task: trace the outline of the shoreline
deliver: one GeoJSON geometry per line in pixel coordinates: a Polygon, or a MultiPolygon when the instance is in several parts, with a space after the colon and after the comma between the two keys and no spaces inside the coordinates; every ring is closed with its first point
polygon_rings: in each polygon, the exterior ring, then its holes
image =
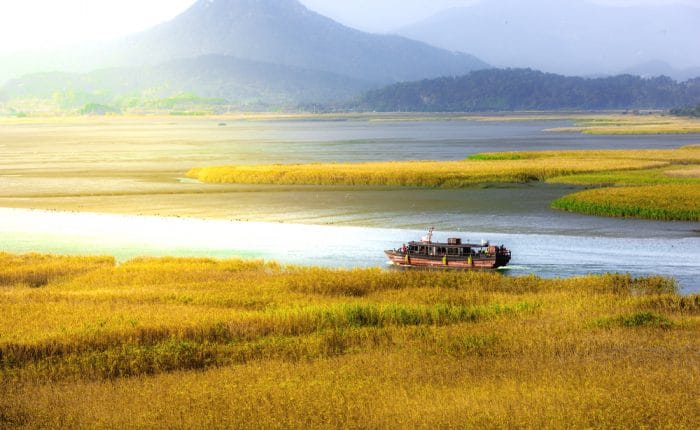
{"type": "MultiPolygon", "coordinates": [[[[0,208],[0,249],[10,252],[31,252],[78,255],[111,255],[122,261],[137,257],[154,256],[231,258],[236,257],[274,261],[284,264],[337,268],[386,267],[384,252],[423,235],[423,230],[377,228],[220,220],[155,216],[142,216],[0,208]]],[[[587,237],[538,234],[514,234],[479,231],[462,232],[439,230],[439,239],[449,236],[475,240],[483,239],[505,244],[514,251],[512,264],[505,272],[515,275],[533,274],[546,278],[564,277],[613,272],[644,276],[657,275],[675,277],[685,292],[700,291],[700,270],[695,263],[700,257],[700,236],[674,240],[662,255],[654,250],[662,244],[656,239],[587,237]],[[558,255],[557,261],[552,261],[551,255],[558,255]]]]}

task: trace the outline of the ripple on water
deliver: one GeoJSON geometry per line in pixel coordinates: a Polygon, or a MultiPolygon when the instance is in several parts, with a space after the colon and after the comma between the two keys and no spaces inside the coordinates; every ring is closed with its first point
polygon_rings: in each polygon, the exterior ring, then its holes
{"type": "MultiPolygon", "coordinates": [[[[408,241],[418,239],[425,232],[420,230],[266,223],[143,216],[135,216],[14,209],[0,209],[0,249],[9,252],[35,252],[77,254],[100,254],[113,255],[121,261],[138,256],[191,256],[263,258],[289,264],[316,265],[331,267],[382,267],[387,262],[382,250],[396,247],[408,241]]],[[[675,277],[685,292],[700,292],[700,237],[690,237],[667,240],[627,237],[605,237],[532,234],[512,234],[473,231],[469,232],[439,232],[435,240],[444,240],[448,236],[457,236],[474,240],[489,239],[492,243],[505,244],[513,251],[512,265],[503,272],[511,274],[533,273],[545,277],[564,277],[594,273],[621,272],[639,276],[655,274],[675,277]]]]}

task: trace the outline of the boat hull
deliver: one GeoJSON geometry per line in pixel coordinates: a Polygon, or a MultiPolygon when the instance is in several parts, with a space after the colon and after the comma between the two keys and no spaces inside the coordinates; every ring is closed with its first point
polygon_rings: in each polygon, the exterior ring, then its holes
{"type": "Polygon", "coordinates": [[[446,269],[460,269],[464,270],[481,269],[495,269],[507,265],[510,258],[509,256],[493,255],[488,256],[480,255],[470,257],[442,256],[431,256],[411,254],[389,250],[384,252],[393,265],[404,267],[422,267],[446,269]]]}

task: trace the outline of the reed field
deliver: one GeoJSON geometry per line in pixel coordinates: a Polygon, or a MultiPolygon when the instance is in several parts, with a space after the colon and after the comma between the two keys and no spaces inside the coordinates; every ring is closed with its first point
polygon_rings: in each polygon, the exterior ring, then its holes
{"type": "Polygon", "coordinates": [[[293,165],[245,165],[195,168],[187,172],[187,177],[208,183],[266,184],[291,185],[401,186],[457,188],[491,182],[517,182],[540,181],[553,177],[581,173],[628,169],[632,170],[665,166],[664,161],[645,160],[558,158],[555,161],[544,159],[506,160],[425,161],[362,163],[299,164],[293,165]]]}
{"type": "MultiPolygon", "coordinates": [[[[393,212],[416,213],[414,207],[444,208],[455,213],[469,213],[473,205],[463,197],[477,189],[512,187],[515,200],[509,209],[516,210],[534,199],[543,209],[566,192],[562,187],[549,187],[552,197],[516,188],[531,181],[553,181],[563,175],[574,185],[586,187],[594,184],[572,182],[575,175],[606,175],[621,168],[631,176],[648,169],[663,172],[644,184],[677,183],[676,179],[694,175],[691,163],[700,151],[689,149],[670,151],[631,150],[632,157],[620,151],[582,156],[574,151],[564,151],[565,156],[512,156],[510,160],[484,155],[443,165],[418,162],[390,162],[397,159],[430,158],[433,154],[424,148],[435,148],[443,159],[460,160],[468,154],[458,142],[476,132],[486,132],[491,143],[475,142],[479,152],[513,147],[508,136],[520,135],[521,126],[527,138],[516,148],[547,148],[539,143],[542,128],[554,121],[596,121],[600,124],[620,118],[630,121],[651,122],[673,118],[647,116],[544,113],[523,113],[503,115],[421,114],[396,113],[392,114],[236,114],[213,117],[125,116],[0,118],[0,207],[145,215],[313,223],[345,223],[393,226],[393,212]],[[263,184],[220,184],[213,186],[182,176],[194,166],[218,166],[226,164],[261,166],[256,172],[244,172],[249,181],[263,184]],[[276,163],[308,163],[324,162],[288,172],[278,166],[264,174],[283,185],[266,185],[269,180],[258,174],[276,163]],[[299,185],[295,183],[346,184],[350,185],[299,185]],[[359,165],[369,160],[383,161],[373,165],[359,165]],[[418,140],[402,140],[406,134],[418,140]],[[348,212],[358,214],[348,221],[348,212]],[[442,193],[431,193],[440,186],[442,193]]],[[[666,147],[670,138],[642,136],[639,143],[613,137],[604,141],[614,147],[640,146],[666,147]]],[[[567,137],[579,147],[588,145],[587,138],[567,137]]],[[[692,136],[677,136],[672,140],[692,145],[692,136]]]]}
{"type": "Polygon", "coordinates": [[[538,181],[585,186],[646,186],[638,188],[615,189],[609,188],[566,196],[553,202],[551,207],[594,215],[634,217],[662,220],[677,220],[696,221],[700,210],[700,178],[696,172],[700,163],[700,146],[693,145],[675,149],[550,151],[486,153],[476,154],[463,161],[426,161],[404,162],[309,164],[299,165],[246,165],[194,168],[187,173],[188,177],[207,183],[221,184],[228,183],[246,184],[380,186],[459,188],[488,183],[508,183],[538,181]]]}
{"type": "MultiPolygon", "coordinates": [[[[623,175],[635,172],[653,172],[674,166],[674,171],[687,165],[696,166],[700,163],[700,146],[689,146],[684,148],[665,150],[602,150],[511,152],[476,154],[463,161],[419,161],[397,162],[248,165],[222,166],[193,168],[187,173],[188,177],[202,182],[220,184],[233,183],[242,184],[388,186],[430,187],[457,188],[492,182],[507,183],[550,180],[554,182],[569,183],[563,177],[575,179],[587,174],[606,174],[623,175]]],[[[669,181],[683,181],[676,176],[667,176],[669,181]]]]}
{"type": "Polygon", "coordinates": [[[577,132],[594,135],[634,135],[657,134],[689,134],[700,133],[700,120],[693,118],[687,118],[657,115],[606,115],[595,117],[588,117],[575,119],[575,127],[566,127],[554,128],[547,130],[554,132],[577,132]]]}
{"type": "Polygon", "coordinates": [[[575,193],[556,200],[552,204],[553,208],[594,215],[602,215],[620,217],[631,217],[660,220],[700,221],[700,183],[694,184],[672,184],[626,187],[599,188],[575,193]]]}
{"type": "Polygon", "coordinates": [[[487,160],[513,160],[546,159],[557,160],[561,157],[589,159],[649,160],[670,163],[663,167],[634,170],[618,170],[577,174],[548,178],[547,182],[574,185],[604,187],[584,191],[565,196],[552,202],[552,208],[592,215],[622,217],[630,217],[660,220],[700,221],[700,176],[697,171],[700,160],[700,146],[693,145],[673,150],[624,150],[516,152],[476,154],[475,158],[487,160]]]}
{"type": "Polygon", "coordinates": [[[377,269],[338,270],[287,266],[261,261],[161,258],[140,258],[117,265],[110,259],[32,255],[2,255],[2,269],[19,260],[28,270],[0,283],[0,428],[504,428],[612,428],[666,427],[694,428],[700,418],[697,400],[700,396],[700,295],[680,296],[672,279],[654,277],[636,279],[622,273],[562,279],[511,276],[493,272],[388,271],[377,269]],[[35,263],[37,273],[51,264],[70,265],[72,269],[37,286],[29,270],[35,263]]]}

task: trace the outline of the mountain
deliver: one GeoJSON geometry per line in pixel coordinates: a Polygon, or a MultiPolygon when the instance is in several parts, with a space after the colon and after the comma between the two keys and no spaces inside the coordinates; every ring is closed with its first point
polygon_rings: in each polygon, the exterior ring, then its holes
{"type": "Polygon", "coordinates": [[[144,66],[136,68],[109,68],[82,74],[52,72],[27,75],[19,79],[12,80],[4,86],[0,100],[52,100],[60,104],[59,108],[65,110],[77,110],[88,104],[98,103],[123,108],[137,101],[141,105],[175,97],[180,102],[192,102],[192,96],[185,100],[181,98],[183,94],[196,95],[196,101],[207,104],[225,104],[240,108],[257,108],[286,107],[309,103],[329,103],[335,100],[346,100],[372,87],[370,83],[327,72],[305,69],[298,67],[244,60],[226,56],[210,55],[194,58],[173,60],[154,66],[144,66]]]}
{"type": "Polygon", "coordinates": [[[678,106],[693,105],[700,102],[700,77],[680,84],[665,76],[648,79],[628,75],[591,79],[565,76],[526,69],[492,69],[476,71],[462,77],[450,77],[395,84],[382,89],[370,91],[363,96],[358,107],[365,110],[388,111],[423,111],[434,112],[540,110],[575,109],[666,109],[678,106]]]}
{"type": "MultiPolygon", "coordinates": [[[[469,6],[447,10],[423,21],[397,30],[396,33],[448,49],[469,52],[494,65],[512,67],[527,67],[564,74],[580,76],[618,73],[634,65],[656,60],[664,61],[678,68],[700,67],[700,24],[700,8],[678,5],[657,5],[618,7],[601,5],[585,0],[488,0],[469,6]]],[[[673,76],[680,80],[686,76],[673,76]]]]}
{"type": "Polygon", "coordinates": [[[440,49],[402,37],[370,34],[349,28],[309,10],[296,0],[200,0],[188,10],[173,20],[145,32],[128,38],[120,49],[128,63],[155,63],[171,59],[216,54],[325,71],[373,82],[390,82],[465,73],[472,70],[488,66],[472,56],[440,49]]]}
{"type": "Polygon", "coordinates": [[[624,69],[621,73],[624,74],[631,74],[646,78],[657,76],[668,76],[680,81],[684,81],[694,78],[700,77],[700,66],[684,69],[676,69],[666,62],[658,60],[653,60],[624,69]]]}
{"type": "Polygon", "coordinates": [[[391,82],[466,73],[471,70],[488,67],[485,63],[472,56],[437,48],[399,36],[370,34],[349,28],[309,10],[296,0],[199,0],[183,13],[172,20],[145,31],[119,40],[90,47],[72,48],[50,58],[39,60],[33,56],[22,59],[25,63],[33,58],[39,63],[43,62],[50,68],[32,68],[36,73],[54,70],[78,72],[114,67],[136,67],[159,64],[170,60],[215,55],[228,56],[246,60],[291,66],[343,75],[359,80],[384,84],[391,82]]]}

